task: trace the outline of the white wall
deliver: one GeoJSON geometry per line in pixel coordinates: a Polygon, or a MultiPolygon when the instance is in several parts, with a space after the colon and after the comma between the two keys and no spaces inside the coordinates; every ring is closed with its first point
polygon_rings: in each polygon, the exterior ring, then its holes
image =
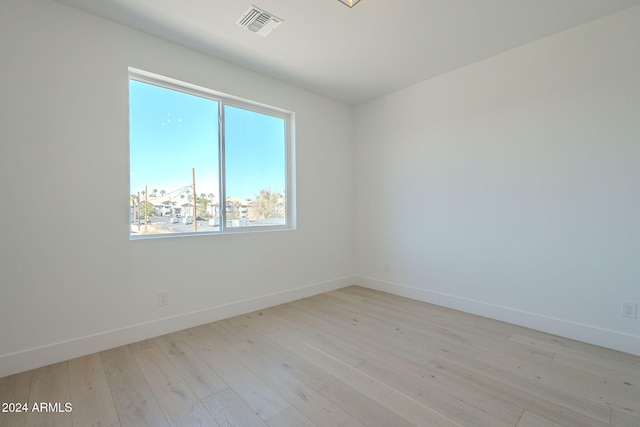
{"type": "Polygon", "coordinates": [[[3,209],[0,230],[0,376],[301,297],[352,283],[353,263],[353,113],[352,108],[206,56],[47,0],[3,0],[0,15],[0,185],[3,209]],[[128,241],[128,65],[296,112],[297,194],[298,227],[296,231],[128,241]],[[169,290],[170,305],[158,308],[157,291],[169,290]]]}
{"type": "Polygon", "coordinates": [[[635,7],[401,90],[356,108],[356,275],[360,284],[635,353],[640,355],[640,320],[620,317],[622,300],[640,301],[640,7],[635,7]]]}

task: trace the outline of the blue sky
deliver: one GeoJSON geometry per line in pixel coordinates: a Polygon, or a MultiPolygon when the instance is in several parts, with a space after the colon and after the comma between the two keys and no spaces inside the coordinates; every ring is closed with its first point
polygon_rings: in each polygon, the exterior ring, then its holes
{"type": "MultiPolygon", "coordinates": [[[[195,168],[197,193],[215,194],[218,201],[218,102],[136,81],[130,79],[130,193],[134,194],[148,186],[148,192],[164,190],[169,193],[191,185],[191,169],[195,168]]],[[[225,134],[226,147],[227,197],[245,199],[253,199],[262,188],[285,191],[285,120],[229,106],[225,106],[225,134]]]]}

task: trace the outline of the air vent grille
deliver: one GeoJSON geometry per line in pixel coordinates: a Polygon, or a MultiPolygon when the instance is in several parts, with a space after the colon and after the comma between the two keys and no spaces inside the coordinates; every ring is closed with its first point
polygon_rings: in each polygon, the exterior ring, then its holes
{"type": "Polygon", "coordinates": [[[265,11],[258,8],[252,5],[249,9],[246,10],[243,14],[236,22],[236,24],[245,27],[254,32],[264,37],[267,35],[282,22],[282,20],[265,11]]]}

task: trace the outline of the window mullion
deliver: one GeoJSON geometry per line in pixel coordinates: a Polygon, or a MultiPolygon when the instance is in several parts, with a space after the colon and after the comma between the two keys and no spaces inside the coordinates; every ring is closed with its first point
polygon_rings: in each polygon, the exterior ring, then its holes
{"type": "Polygon", "coordinates": [[[219,229],[222,232],[226,230],[226,184],[225,161],[225,131],[224,108],[224,104],[221,100],[219,104],[218,118],[219,144],[219,154],[218,159],[219,163],[218,167],[219,175],[219,192],[220,196],[219,205],[220,214],[219,229]]]}

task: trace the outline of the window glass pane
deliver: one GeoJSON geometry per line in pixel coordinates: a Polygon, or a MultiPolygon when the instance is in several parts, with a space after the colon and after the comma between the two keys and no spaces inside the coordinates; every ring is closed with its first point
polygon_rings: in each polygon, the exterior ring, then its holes
{"type": "Polygon", "coordinates": [[[286,120],[281,118],[227,105],[224,109],[225,125],[226,224],[228,228],[260,226],[286,225],[286,120]]]}
{"type": "Polygon", "coordinates": [[[131,79],[129,87],[130,103],[130,216],[131,235],[145,235],[215,231],[219,229],[219,187],[218,154],[219,148],[218,113],[219,103],[213,100],[145,83],[131,79]],[[193,190],[193,172],[195,172],[195,194],[193,190]]]}

